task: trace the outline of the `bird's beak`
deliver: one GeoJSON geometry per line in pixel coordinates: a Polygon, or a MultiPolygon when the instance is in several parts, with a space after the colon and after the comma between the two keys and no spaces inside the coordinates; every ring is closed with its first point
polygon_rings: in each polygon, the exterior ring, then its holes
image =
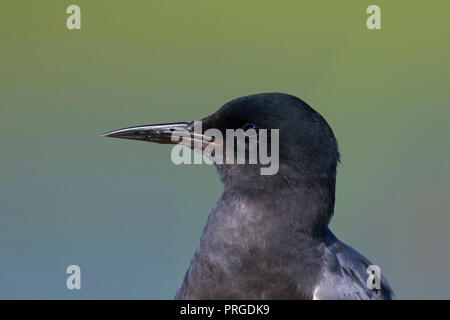
{"type": "Polygon", "coordinates": [[[191,142],[199,142],[204,149],[203,144],[208,144],[211,140],[210,138],[200,133],[196,133],[194,129],[194,122],[186,123],[188,122],[180,122],[176,123],[172,123],[148,125],[137,126],[116,130],[103,134],[104,137],[109,137],[135,140],[153,142],[161,144],[179,144],[182,139],[185,143],[188,142],[190,147],[193,147],[191,142]],[[180,136],[184,138],[180,139],[180,136]]]}

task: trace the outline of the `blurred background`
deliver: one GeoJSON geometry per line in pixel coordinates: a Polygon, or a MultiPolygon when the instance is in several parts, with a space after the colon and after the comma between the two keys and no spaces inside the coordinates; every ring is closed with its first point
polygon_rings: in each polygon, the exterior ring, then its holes
{"type": "Polygon", "coordinates": [[[399,298],[450,298],[450,207],[449,196],[450,172],[449,113],[450,40],[449,1],[412,2],[408,1],[155,1],[57,0],[25,1],[1,0],[0,11],[0,298],[79,299],[104,298],[171,299],[180,283],[199,240],[205,221],[222,188],[213,165],[177,166],[170,161],[170,146],[102,138],[102,132],[133,125],[200,119],[235,97],[262,92],[280,91],[299,96],[325,117],[338,139],[343,160],[338,169],[336,209],[331,228],[338,237],[378,264],[399,298]],[[66,8],[73,3],[81,7],[82,30],[66,29],[66,8]],[[67,290],[65,269],[72,264],[81,266],[81,290],[67,290]],[[373,3],[381,7],[382,30],[368,30],[366,8],[373,3]]]}

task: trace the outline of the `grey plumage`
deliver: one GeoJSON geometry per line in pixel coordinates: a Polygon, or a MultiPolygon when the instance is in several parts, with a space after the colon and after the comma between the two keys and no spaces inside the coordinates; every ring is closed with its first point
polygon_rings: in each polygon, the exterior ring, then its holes
{"type": "MultiPolygon", "coordinates": [[[[323,118],[303,101],[293,96],[280,93],[265,93],[238,98],[226,104],[213,114],[202,119],[203,129],[216,128],[220,130],[243,128],[249,125],[267,129],[278,128],[280,133],[279,172],[272,176],[260,175],[260,165],[215,164],[224,185],[224,190],[209,216],[198,246],[181,285],[175,296],[179,299],[392,299],[393,293],[383,276],[380,290],[369,289],[366,284],[369,261],[350,247],[337,240],[328,228],[334,209],[336,169],[339,158],[337,143],[332,130],[323,118]]],[[[105,136],[165,143],[170,143],[167,137],[173,126],[179,126],[190,129],[189,122],[165,125],[133,127],[110,132],[105,136]]]]}
{"type": "Polygon", "coordinates": [[[299,222],[298,207],[292,207],[287,199],[299,196],[296,192],[281,189],[277,197],[280,201],[273,201],[273,197],[262,197],[258,195],[247,194],[243,195],[225,190],[209,217],[198,247],[176,296],[177,299],[393,299],[393,293],[383,275],[380,290],[369,290],[366,285],[367,275],[366,270],[372,263],[353,249],[336,239],[328,228],[319,236],[311,236],[296,229],[299,222]],[[259,200],[253,201],[253,196],[259,200]]]}

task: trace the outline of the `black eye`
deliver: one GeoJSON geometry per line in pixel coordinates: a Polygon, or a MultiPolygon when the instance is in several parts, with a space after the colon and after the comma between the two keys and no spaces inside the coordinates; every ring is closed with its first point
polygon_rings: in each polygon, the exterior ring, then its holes
{"type": "Polygon", "coordinates": [[[250,129],[252,129],[256,131],[258,134],[258,130],[259,130],[257,126],[252,124],[246,124],[243,128],[244,131],[246,131],[250,129]]]}

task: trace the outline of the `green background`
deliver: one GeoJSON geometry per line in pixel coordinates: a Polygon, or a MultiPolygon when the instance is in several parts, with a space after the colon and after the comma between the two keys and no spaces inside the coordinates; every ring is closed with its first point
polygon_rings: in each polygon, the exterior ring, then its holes
{"type": "Polygon", "coordinates": [[[174,166],[170,160],[170,147],[100,137],[103,132],[132,125],[201,119],[232,98],[253,93],[279,91],[293,94],[305,100],[328,120],[338,139],[343,160],[338,170],[336,211],[331,227],[338,237],[379,265],[399,298],[450,298],[450,205],[449,198],[450,170],[449,115],[450,37],[448,1],[191,1],[93,1],[57,0],[25,1],[1,0],[0,11],[0,298],[172,298],[194,252],[207,216],[222,188],[213,166],[174,166]],[[82,290],[67,290],[65,268],[72,263],[82,267],[82,290]],[[372,3],[381,6],[382,30],[366,29],[366,7],[372,3]],[[82,30],[66,29],[66,7],[78,3],[82,12],[82,30]]]}

